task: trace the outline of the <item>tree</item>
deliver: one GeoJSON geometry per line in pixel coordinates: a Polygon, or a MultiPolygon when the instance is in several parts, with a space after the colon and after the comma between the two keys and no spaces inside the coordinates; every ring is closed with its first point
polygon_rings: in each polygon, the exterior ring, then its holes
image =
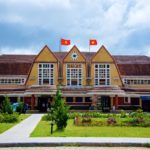
{"type": "Polygon", "coordinates": [[[68,117],[68,113],[69,107],[66,105],[65,104],[63,99],[62,98],[62,94],[59,88],[56,93],[55,99],[53,100],[55,100],[53,104],[52,105],[50,112],[51,117],[51,121],[55,122],[56,126],[57,124],[57,129],[59,130],[63,130],[65,127],[66,129],[68,117]]]}
{"type": "Polygon", "coordinates": [[[10,100],[8,96],[5,96],[5,98],[3,102],[2,103],[2,113],[4,113],[13,114],[13,110],[11,105],[10,100]]]}

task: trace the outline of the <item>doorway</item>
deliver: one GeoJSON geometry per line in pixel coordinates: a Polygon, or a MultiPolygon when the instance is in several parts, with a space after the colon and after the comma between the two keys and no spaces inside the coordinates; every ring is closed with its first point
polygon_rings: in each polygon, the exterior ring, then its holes
{"type": "Polygon", "coordinates": [[[52,97],[48,96],[41,96],[43,97],[38,97],[38,108],[40,112],[47,112],[47,109],[50,108],[51,104],[52,97]]]}
{"type": "Polygon", "coordinates": [[[109,96],[101,96],[101,107],[103,112],[110,112],[111,104],[111,100],[109,96]]]}

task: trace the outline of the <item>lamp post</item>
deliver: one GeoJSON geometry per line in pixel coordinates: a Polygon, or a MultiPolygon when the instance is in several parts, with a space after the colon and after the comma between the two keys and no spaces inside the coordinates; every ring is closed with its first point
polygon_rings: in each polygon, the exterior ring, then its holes
{"type": "Polygon", "coordinates": [[[53,109],[51,107],[51,124],[50,122],[51,128],[51,134],[53,134],[53,128],[54,122],[53,109]]]}
{"type": "Polygon", "coordinates": [[[53,134],[53,126],[54,124],[52,119],[51,124],[51,134],[53,134]]]}

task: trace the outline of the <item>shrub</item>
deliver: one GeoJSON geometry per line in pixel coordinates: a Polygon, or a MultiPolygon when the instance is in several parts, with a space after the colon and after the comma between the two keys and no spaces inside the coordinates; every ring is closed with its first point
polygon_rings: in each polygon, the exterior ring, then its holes
{"type": "Polygon", "coordinates": [[[20,101],[20,98],[18,101],[18,106],[16,108],[16,112],[20,113],[19,114],[23,113],[24,105],[24,103],[20,101]]]}
{"type": "Polygon", "coordinates": [[[109,125],[113,125],[117,123],[116,119],[112,117],[109,117],[107,120],[107,124],[109,125]]]}
{"type": "Polygon", "coordinates": [[[126,118],[127,116],[125,111],[123,110],[121,110],[120,113],[120,118],[126,118]]]}
{"type": "Polygon", "coordinates": [[[82,123],[83,124],[91,124],[92,121],[90,117],[88,116],[84,117],[83,116],[82,123]]]}
{"type": "Polygon", "coordinates": [[[1,113],[0,115],[0,123],[2,123],[4,119],[4,117],[1,113]]]}
{"type": "Polygon", "coordinates": [[[5,96],[5,98],[3,102],[2,103],[2,110],[1,108],[2,113],[5,113],[12,114],[13,112],[12,106],[11,106],[9,97],[7,96],[5,96]]]}
{"type": "Polygon", "coordinates": [[[5,113],[4,115],[3,113],[3,118],[2,122],[9,123],[13,123],[18,121],[18,119],[19,115],[17,113],[9,114],[5,113]]]}

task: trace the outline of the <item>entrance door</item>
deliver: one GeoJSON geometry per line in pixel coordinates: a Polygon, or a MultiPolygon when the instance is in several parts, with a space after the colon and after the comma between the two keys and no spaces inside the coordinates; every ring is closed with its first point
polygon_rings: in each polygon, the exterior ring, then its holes
{"type": "Polygon", "coordinates": [[[101,96],[101,103],[102,111],[105,112],[109,112],[110,111],[111,101],[110,97],[108,96],[101,96]]]}
{"type": "Polygon", "coordinates": [[[142,107],[143,111],[148,112],[150,112],[150,100],[142,100],[142,107]]]}
{"type": "Polygon", "coordinates": [[[50,98],[48,97],[39,97],[38,100],[38,108],[40,112],[46,112],[48,107],[49,107],[49,102],[48,102],[50,98]]]}

